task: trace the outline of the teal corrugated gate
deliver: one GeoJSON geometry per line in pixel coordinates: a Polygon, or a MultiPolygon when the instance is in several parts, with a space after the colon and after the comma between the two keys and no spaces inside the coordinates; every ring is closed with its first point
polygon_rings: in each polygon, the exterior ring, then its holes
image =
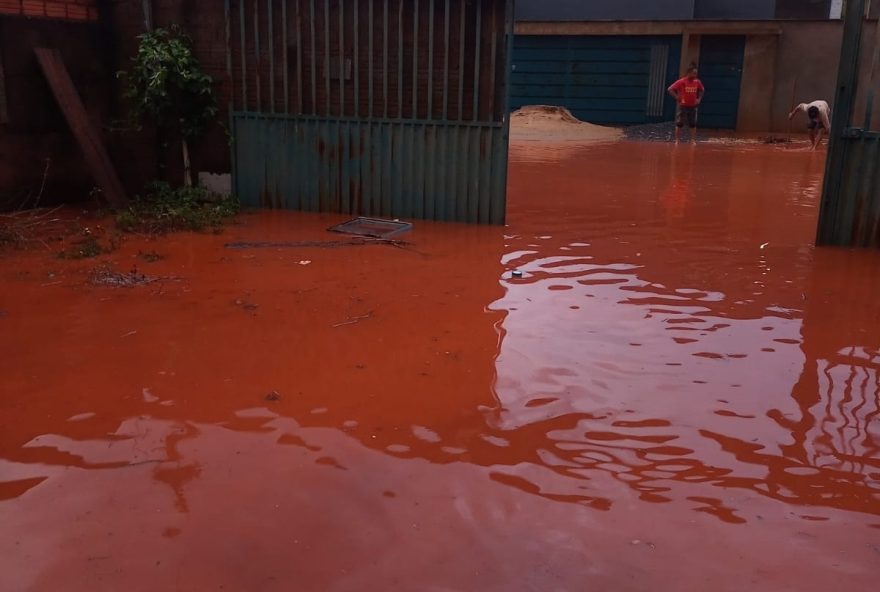
{"type": "Polygon", "coordinates": [[[706,95],[700,109],[700,126],[713,129],[736,129],[737,124],[742,75],[744,60],[745,36],[730,36],[712,35],[702,37],[700,54],[699,75],[706,88],[706,95]]]}
{"type": "Polygon", "coordinates": [[[509,120],[508,89],[510,48],[512,37],[512,1],[502,0],[227,0],[227,51],[230,81],[235,188],[244,205],[389,217],[405,217],[499,224],[505,221],[509,120]]]}
{"type": "Polygon", "coordinates": [[[674,101],[666,95],[666,88],[677,78],[681,52],[681,38],[673,36],[526,36],[518,35],[514,42],[511,100],[513,108],[541,104],[567,107],[578,119],[600,124],[625,125],[672,120],[675,112],[674,101]]]}

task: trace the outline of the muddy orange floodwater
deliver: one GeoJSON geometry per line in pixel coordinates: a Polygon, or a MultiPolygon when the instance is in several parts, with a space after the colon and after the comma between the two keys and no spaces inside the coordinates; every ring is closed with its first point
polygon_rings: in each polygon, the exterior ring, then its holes
{"type": "Polygon", "coordinates": [[[503,229],[417,222],[406,246],[227,249],[228,241],[339,241],[323,229],[341,218],[291,213],[249,213],[222,235],[177,234],[158,240],[131,238],[117,251],[97,261],[64,262],[43,251],[5,254],[0,262],[0,591],[613,591],[877,591],[880,562],[880,252],[813,248],[823,155],[759,144],[679,146],[626,142],[591,146],[522,144],[512,147],[509,225],[503,229]],[[87,272],[101,262],[161,279],[132,289],[92,285],[87,272]],[[155,250],[165,259],[144,263],[137,252],[155,250]]]}

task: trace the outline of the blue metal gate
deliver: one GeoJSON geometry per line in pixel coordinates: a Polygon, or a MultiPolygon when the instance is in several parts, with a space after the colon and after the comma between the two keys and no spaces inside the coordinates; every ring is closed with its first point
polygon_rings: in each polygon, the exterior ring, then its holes
{"type": "Polygon", "coordinates": [[[234,150],[234,187],[244,205],[391,217],[408,217],[499,224],[505,221],[509,123],[508,84],[513,22],[512,0],[226,0],[228,69],[232,85],[230,110],[234,150]]]}
{"type": "Polygon", "coordinates": [[[745,45],[745,36],[738,35],[732,36],[711,35],[702,37],[700,54],[699,75],[706,88],[706,95],[700,109],[700,126],[715,129],[736,129],[737,124],[745,45]]]}
{"type": "Polygon", "coordinates": [[[520,36],[514,40],[513,71],[511,78],[511,104],[513,108],[541,104],[567,107],[578,119],[600,124],[623,125],[672,120],[675,110],[674,102],[666,94],[666,88],[677,78],[681,52],[681,36],[520,36]]]}

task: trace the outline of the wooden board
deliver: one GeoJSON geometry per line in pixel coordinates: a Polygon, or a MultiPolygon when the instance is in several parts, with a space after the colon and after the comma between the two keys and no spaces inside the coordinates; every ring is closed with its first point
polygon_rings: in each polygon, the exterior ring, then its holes
{"type": "Polygon", "coordinates": [[[125,192],[99,135],[89,118],[81,99],[57,50],[45,48],[36,48],[35,52],[42,70],[59,105],[79,145],[91,174],[104,196],[111,205],[120,205],[126,201],[125,192]]]}

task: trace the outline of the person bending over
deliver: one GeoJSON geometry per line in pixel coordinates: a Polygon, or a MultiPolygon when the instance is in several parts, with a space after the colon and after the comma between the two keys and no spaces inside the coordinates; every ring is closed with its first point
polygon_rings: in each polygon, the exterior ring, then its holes
{"type": "Polygon", "coordinates": [[[828,103],[823,100],[817,100],[809,103],[801,103],[791,111],[789,118],[791,121],[798,112],[802,112],[806,113],[809,120],[807,126],[809,130],[811,143],[811,150],[816,150],[821,143],[824,132],[830,133],[830,109],[828,103]]]}

